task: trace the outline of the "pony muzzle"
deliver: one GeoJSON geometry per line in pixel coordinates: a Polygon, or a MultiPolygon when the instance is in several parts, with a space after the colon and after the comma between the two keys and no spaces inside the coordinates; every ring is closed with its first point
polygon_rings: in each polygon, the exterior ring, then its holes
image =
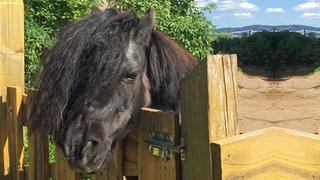
{"type": "Polygon", "coordinates": [[[111,143],[105,143],[107,142],[102,143],[100,139],[92,136],[86,137],[81,132],[70,134],[67,138],[64,145],[64,153],[67,159],[69,164],[72,169],[78,172],[85,173],[94,173],[100,170],[104,164],[106,157],[109,152],[111,148],[111,143]]]}

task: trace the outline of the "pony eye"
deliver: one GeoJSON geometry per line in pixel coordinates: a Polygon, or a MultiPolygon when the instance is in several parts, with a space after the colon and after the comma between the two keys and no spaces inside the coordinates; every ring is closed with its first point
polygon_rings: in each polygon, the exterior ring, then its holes
{"type": "Polygon", "coordinates": [[[128,84],[132,83],[136,80],[138,73],[139,72],[131,72],[133,73],[128,73],[123,76],[123,82],[128,83],[128,84]]]}

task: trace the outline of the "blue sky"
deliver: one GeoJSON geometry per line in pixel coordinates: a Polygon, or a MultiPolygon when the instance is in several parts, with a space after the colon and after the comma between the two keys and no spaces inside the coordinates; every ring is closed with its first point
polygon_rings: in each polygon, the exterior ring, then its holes
{"type": "Polygon", "coordinates": [[[289,25],[296,24],[307,25],[316,27],[320,27],[320,0],[196,0],[199,6],[204,6],[209,3],[216,3],[217,8],[210,13],[206,13],[207,16],[217,28],[232,27],[240,27],[250,25],[254,25],[258,24],[265,25],[289,25]]]}

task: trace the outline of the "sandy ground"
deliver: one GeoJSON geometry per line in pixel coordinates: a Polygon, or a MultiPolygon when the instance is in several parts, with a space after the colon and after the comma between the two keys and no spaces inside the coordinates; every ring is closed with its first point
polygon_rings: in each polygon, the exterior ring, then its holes
{"type": "Polygon", "coordinates": [[[274,126],[282,127],[313,133],[318,133],[320,121],[320,72],[310,75],[297,76],[295,75],[283,76],[280,78],[267,78],[263,76],[251,76],[238,73],[238,112],[240,133],[244,133],[267,127],[274,126]]]}

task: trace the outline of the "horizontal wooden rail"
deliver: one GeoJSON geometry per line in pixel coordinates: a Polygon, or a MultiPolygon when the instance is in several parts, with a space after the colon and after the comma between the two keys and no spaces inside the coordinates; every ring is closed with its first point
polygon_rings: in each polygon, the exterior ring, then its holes
{"type": "Polygon", "coordinates": [[[276,127],[272,127],[217,141],[212,144],[212,149],[215,179],[320,179],[320,136],[318,135],[292,130],[276,127]]]}

